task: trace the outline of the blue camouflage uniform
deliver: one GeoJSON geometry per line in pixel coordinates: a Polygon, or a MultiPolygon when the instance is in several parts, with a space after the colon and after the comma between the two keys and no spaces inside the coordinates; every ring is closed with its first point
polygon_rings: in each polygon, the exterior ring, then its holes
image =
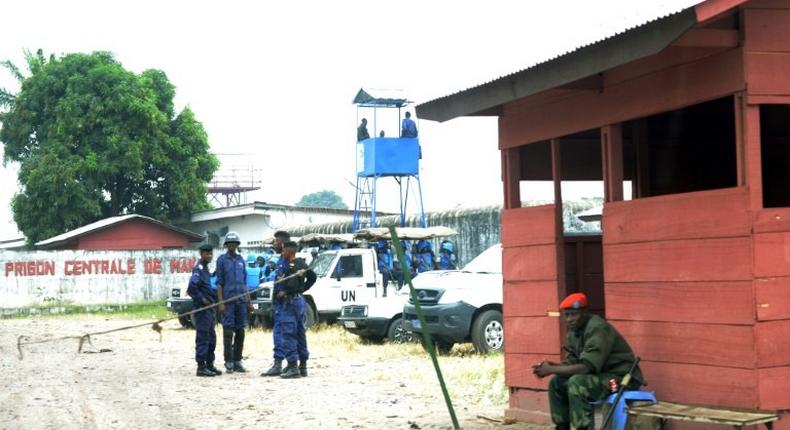
{"type": "MultiPolygon", "coordinates": [[[[194,314],[195,320],[196,337],[195,341],[196,347],[196,352],[195,359],[199,365],[207,365],[212,368],[215,359],[216,335],[214,328],[216,321],[215,307],[198,312],[194,314]]],[[[211,274],[208,267],[199,261],[193,268],[187,290],[187,294],[193,299],[193,309],[197,309],[217,302],[217,296],[216,291],[211,288],[211,274]]]]}
{"type": "MultiPolygon", "coordinates": [[[[247,274],[245,260],[241,255],[237,254],[233,258],[229,253],[225,253],[217,259],[216,264],[217,284],[222,286],[223,292],[223,300],[248,292],[247,281],[247,274]]],[[[222,324],[224,328],[236,330],[244,329],[248,322],[247,299],[247,295],[242,295],[241,297],[225,304],[225,312],[222,319],[222,324]]]]}
{"type": "Polygon", "coordinates": [[[302,269],[307,270],[306,279],[294,278],[276,285],[273,292],[274,308],[274,326],[273,330],[274,344],[274,360],[286,360],[290,363],[307,360],[309,356],[306,339],[306,304],[302,293],[311,287],[316,279],[315,273],[309,270],[303,259],[296,259],[290,262],[281,256],[277,268],[277,280],[281,279],[293,274],[302,269]],[[286,293],[286,298],[282,300],[277,300],[277,294],[282,291],[286,293]]]}
{"type": "Polygon", "coordinates": [[[414,246],[414,252],[413,252],[415,260],[416,272],[420,273],[434,269],[434,254],[432,244],[429,240],[419,240],[414,246]]]}

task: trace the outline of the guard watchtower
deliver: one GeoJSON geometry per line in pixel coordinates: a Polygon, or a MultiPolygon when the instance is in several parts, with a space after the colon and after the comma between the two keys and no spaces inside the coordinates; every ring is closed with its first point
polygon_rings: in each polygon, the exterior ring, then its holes
{"type": "Polygon", "coordinates": [[[361,88],[352,102],[357,106],[357,123],[359,124],[361,108],[373,108],[373,137],[358,141],[356,147],[356,192],[353,223],[353,232],[363,228],[377,228],[377,194],[379,190],[379,179],[392,178],[397,186],[399,197],[400,226],[405,226],[407,212],[411,193],[415,193],[422,226],[427,227],[423,202],[419,171],[419,162],[421,155],[419,140],[415,137],[378,137],[378,115],[380,109],[397,109],[397,125],[396,130],[401,131],[401,110],[411,102],[404,98],[375,97],[361,88]]]}

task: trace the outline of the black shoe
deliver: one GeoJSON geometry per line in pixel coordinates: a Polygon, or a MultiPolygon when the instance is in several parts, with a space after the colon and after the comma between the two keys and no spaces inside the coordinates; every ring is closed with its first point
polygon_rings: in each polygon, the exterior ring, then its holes
{"type": "Polygon", "coordinates": [[[240,361],[235,361],[233,365],[233,368],[234,372],[242,373],[246,373],[246,369],[242,366],[242,362],[240,361]]]}
{"type": "Polygon", "coordinates": [[[217,375],[212,371],[205,367],[198,367],[196,374],[196,376],[201,377],[213,377],[217,375]]]}
{"type": "Polygon", "coordinates": [[[225,365],[226,371],[228,374],[233,373],[234,369],[234,364],[231,362],[225,362],[225,365]]]}
{"type": "Polygon", "coordinates": [[[299,378],[301,377],[300,372],[298,368],[295,363],[289,363],[280,376],[282,377],[280,378],[288,379],[299,378]]]}
{"type": "Polygon", "coordinates": [[[282,373],[282,361],[280,360],[275,360],[274,363],[271,368],[261,374],[261,376],[267,377],[276,376],[280,376],[282,373]]]}
{"type": "Polygon", "coordinates": [[[300,376],[303,377],[307,377],[308,375],[307,365],[306,360],[301,360],[299,364],[299,368],[300,376]]]}
{"type": "Polygon", "coordinates": [[[215,373],[216,376],[222,375],[223,373],[223,372],[215,367],[213,363],[206,366],[207,369],[215,373]]]}

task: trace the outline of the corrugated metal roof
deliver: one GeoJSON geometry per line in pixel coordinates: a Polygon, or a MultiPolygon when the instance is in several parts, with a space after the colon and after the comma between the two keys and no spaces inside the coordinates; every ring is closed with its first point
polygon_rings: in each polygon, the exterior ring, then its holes
{"type": "Polygon", "coordinates": [[[497,113],[490,110],[505,103],[601,73],[614,67],[658,53],[696,24],[697,20],[694,6],[657,18],[588,44],[516,72],[512,73],[473,87],[417,105],[416,111],[419,118],[443,122],[456,117],[484,113],[491,115],[497,113]]]}
{"type": "Polygon", "coordinates": [[[37,247],[51,247],[66,243],[84,235],[108,228],[112,226],[126,222],[135,219],[154,224],[179,233],[189,237],[194,240],[202,240],[203,236],[195,233],[157,220],[146,216],[135,214],[124,215],[106,218],[59,235],[36,243],[37,247]]]}

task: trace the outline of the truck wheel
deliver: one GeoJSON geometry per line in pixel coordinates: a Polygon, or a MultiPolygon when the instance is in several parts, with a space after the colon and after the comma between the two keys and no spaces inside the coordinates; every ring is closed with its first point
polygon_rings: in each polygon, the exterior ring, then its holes
{"type": "MultiPolygon", "coordinates": [[[[433,337],[435,348],[438,354],[445,355],[449,353],[454,346],[454,342],[448,339],[442,338],[433,337]]],[[[423,347],[425,351],[429,351],[427,343],[424,337],[420,334],[419,336],[420,342],[423,347]]]]}
{"type": "Polygon", "coordinates": [[[496,310],[488,310],[481,313],[475,320],[472,325],[471,337],[474,348],[480,353],[503,352],[504,346],[504,335],[502,319],[502,313],[496,310]]]}
{"type": "Polygon", "coordinates": [[[403,321],[401,317],[396,317],[390,324],[387,331],[387,337],[390,342],[397,343],[406,343],[411,341],[412,336],[411,332],[408,332],[404,330],[402,325],[403,321]]]}
{"type": "Polygon", "coordinates": [[[193,328],[194,326],[191,316],[182,316],[178,318],[179,322],[183,328],[193,328]]]}
{"type": "Polygon", "coordinates": [[[305,327],[309,328],[316,324],[317,320],[316,319],[315,307],[312,303],[308,301],[305,307],[306,314],[306,318],[305,327]]]}

